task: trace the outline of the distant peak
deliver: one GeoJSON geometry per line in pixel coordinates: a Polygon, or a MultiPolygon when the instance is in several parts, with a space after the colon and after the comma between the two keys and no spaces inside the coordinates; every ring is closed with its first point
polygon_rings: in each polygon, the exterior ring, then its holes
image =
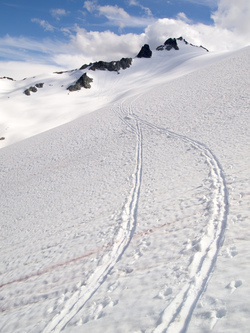
{"type": "Polygon", "coordinates": [[[166,50],[169,51],[173,49],[175,50],[179,50],[179,48],[178,41],[183,42],[187,45],[193,46],[194,47],[198,47],[202,48],[208,52],[208,51],[205,47],[201,46],[197,46],[187,42],[183,37],[178,37],[180,38],[168,38],[163,45],[158,46],[156,49],[158,51],[166,50]]]}
{"type": "Polygon", "coordinates": [[[174,48],[175,50],[179,50],[179,48],[177,44],[176,38],[170,38],[166,40],[164,44],[166,49],[168,50],[174,48]]]}
{"type": "Polygon", "coordinates": [[[199,47],[207,51],[208,52],[210,51],[201,45],[199,46],[198,46],[190,43],[186,41],[183,37],[180,37],[176,39],[179,41],[183,41],[186,45],[190,45],[194,47],[199,47]]]}
{"type": "Polygon", "coordinates": [[[83,65],[80,69],[81,70],[87,69],[95,71],[96,70],[103,70],[114,71],[119,72],[120,69],[125,69],[130,67],[132,63],[132,58],[123,58],[118,61],[104,62],[106,61],[100,61],[88,64],[83,65]]]}
{"type": "Polygon", "coordinates": [[[179,49],[176,38],[169,38],[165,41],[164,45],[161,45],[156,48],[156,50],[160,51],[166,49],[164,50],[170,51],[172,49],[179,50],[179,49]]]}
{"type": "Polygon", "coordinates": [[[141,49],[140,51],[136,57],[139,58],[151,58],[152,54],[152,50],[151,52],[150,48],[148,44],[145,44],[141,49]]]}

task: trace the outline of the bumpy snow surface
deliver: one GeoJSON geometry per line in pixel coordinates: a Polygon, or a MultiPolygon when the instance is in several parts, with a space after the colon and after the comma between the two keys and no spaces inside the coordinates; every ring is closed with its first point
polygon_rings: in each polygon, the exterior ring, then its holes
{"type": "Polygon", "coordinates": [[[250,173],[250,93],[249,88],[250,48],[231,53],[217,55],[183,44],[179,51],[154,52],[152,59],[134,59],[132,67],[118,74],[113,72],[89,71],[88,75],[94,79],[91,89],[70,93],[65,89],[82,75],[81,71],[41,76],[20,81],[1,80],[1,111],[0,140],[1,209],[0,332],[86,332],[94,333],[191,332],[249,332],[250,322],[250,173]],[[44,83],[44,87],[27,97],[22,91],[38,83],[44,83]]]}

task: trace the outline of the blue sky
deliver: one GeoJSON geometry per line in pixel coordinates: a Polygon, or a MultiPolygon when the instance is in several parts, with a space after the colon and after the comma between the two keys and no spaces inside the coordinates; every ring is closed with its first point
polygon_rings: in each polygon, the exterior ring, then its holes
{"type": "Polygon", "coordinates": [[[182,36],[192,43],[205,46],[211,50],[237,48],[248,45],[250,40],[250,0],[122,0],[118,1],[94,0],[0,0],[0,76],[2,76],[3,63],[20,61],[24,63],[54,66],[65,68],[76,67],[83,63],[95,60],[101,60],[116,59],[121,56],[133,56],[144,43],[148,43],[154,48],[157,44],[162,44],[166,38],[182,36]]]}
{"type": "Polygon", "coordinates": [[[159,18],[174,18],[182,11],[187,17],[195,22],[199,22],[208,24],[212,24],[211,11],[216,9],[216,5],[217,1],[173,0],[169,1],[163,0],[125,0],[121,1],[111,0],[107,1],[103,0],[95,1],[69,0],[32,0],[1,0],[0,7],[0,13],[1,37],[7,34],[11,36],[27,36],[31,38],[64,38],[63,33],[65,28],[73,31],[75,24],[87,30],[103,31],[108,29],[118,34],[131,32],[136,33],[142,33],[147,24],[159,18]],[[125,22],[124,26],[120,26],[118,21],[122,19],[122,14],[126,17],[126,13],[135,20],[125,22]],[[114,16],[120,12],[121,15],[115,23],[114,16]]]}

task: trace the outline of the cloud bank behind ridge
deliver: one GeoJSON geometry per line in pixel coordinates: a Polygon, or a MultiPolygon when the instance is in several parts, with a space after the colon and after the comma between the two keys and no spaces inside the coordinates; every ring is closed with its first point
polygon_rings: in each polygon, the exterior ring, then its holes
{"type": "MultiPolygon", "coordinates": [[[[25,63],[39,64],[39,66],[54,66],[58,68],[69,69],[78,67],[85,63],[98,60],[115,60],[125,56],[134,57],[144,43],[148,43],[152,49],[161,44],[169,37],[177,37],[182,36],[190,42],[196,45],[203,45],[211,51],[224,51],[238,49],[250,44],[250,0],[219,0],[216,11],[211,13],[211,17],[214,23],[209,25],[193,22],[183,13],[179,13],[175,18],[167,18],[157,19],[153,17],[150,9],[143,6],[137,1],[131,0],[130,6],[140,6],[145,13],[143,17],[134,17],[127,13],[124,9],[117,6],[101,6],[95,1],[85,1],[83,8],[89,14],[105,16],[107,23],[107,30],[104,26],[104,31],[88,31],[76,25],[68,29],[62,29],[62,33],[67,37],[66,41],[53,40],[49,38],[41,40],[32,40],[27,37],[16,37],[6,36],[0,39],[0,52],[6,59],[10,58],[12,65],[11,70],[15,71],[15,64],[22,60],[24,63],[21,69],[25,70],[25,63]],[[122,33],[122,29],[126,27],[140,27],[144,27],[144,32],[139,34],[133,33],[122,33]],[[108,29],[112,25],[120,28],[120,33],[116,34],[108,29]]],[[[0,61],[0,76],[9,75],[7,61],[0,61]]],[[[33,19],[34,23],[38,23],[45,29],[55,29],[47,23],[37,19],[33,19]]],[[[66,15],[66,11],[57,9],[51,12],[56,18],[66,15]]],[[[18,75],[22,76],[21,70],[18,75]]]]}

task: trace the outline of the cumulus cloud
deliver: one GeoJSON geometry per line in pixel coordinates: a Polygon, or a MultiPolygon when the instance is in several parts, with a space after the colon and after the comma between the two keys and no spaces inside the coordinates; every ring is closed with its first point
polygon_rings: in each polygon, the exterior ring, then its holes
{"type": "Polygon", "coordinates": [[[134,57],[138,52],[141,46],[145,41],[146,36],[143,34],[139,35],[131,33],[128,34],[118,35],[110,31],[106,31],[102,32],[92,31],[88,32],[84,29],[78,28],[77,33],[71,37],[70,45],[81,57],[82,61],[88,62],[93,61],[100,60],[104,60],[108,61],[113,60],[117,60],[122,57],[127,56],[134,57]]]}
{"type": "Polygon", "coordinates": [[[218,27],[201,24],[189,24],[179,19],[161,19],[146,28],[145,33],[147,37],[148,43],[154,48],[167,38],[170,37],[177,37],[181,36],[191,43],[197,45],[202,45],[207,48],[211,51],[217,51],[233,49],[244,46],[244,38],[236,38],[235,34],[229,30],[218,27]]]}
{"type": "MultiPolygon", "coordinates": [[[[217,9],[212,15],[214,22],[212,25],[207,25],[190,21],[184,13],[179,13],[175,19],[164,18],[156,20],[146,25],[143,33],[139,34],[131,33],[119,35],[107,30],[102,32],[94,31],[87,31],[81,28],[76,25],[74,29],[67,30],[67,42],[61,42],[48,39],[38,40],[34,40],[27,38],[13,38],[9,36],[0,39],[0,54],[14,60],[24,60],[31,62],[35,61],[44,64],[59,66],[65,69],[70,69],[79,67],[83,64],[99,60],[117,60],[123,57],[134,57],[139,51],[142,45],[148,43],[152,50],[163,43],[167,38],[183,36],[189,42],[196,45],[202,45],[212,51],[220,51],[231,50],[243,47],[250,44],[250,32],[249,19],[250,1],[244,0],[224,0],[220,0],[217,9]],[[242,10],[238,11],[238,5],[242,10]]],[[[85,1],[84,6],[95,13],[104,15],[111,21],[115,22],[115,16],[124,20],[124,24],[135,24],[128,13],[122,9],[116,6],[98,6],[97,2],[93,1],[85,1]]],[[[38,23],[48,29],[52,29],[48,23],[41,23],[41,20],[34,19],[34,22],[38,23]]]]}
{"type": "Polygon", "coordinates": [[[50,24],[47,21],[36,18],[32,18],[31,21],[31,22],[39,24],[42,28],[44,28],[45,31],[54,31],[55,28],[50,24]]]}
{"type": "Polygon", "coordinates": [[[239,34],[247,35],[250,42],[250,0],[220,0],[217,11],[212,15],[214,21],[216,26],[232,31],[239,34]]]}
{"type": "MultiPolygon", "coordinates": [[[[84,6],[88,11],[97,13],[104,16],[109,20],[109,24],[116,25],[122,27],[128,26],[132,27],[141,26],[145,26],[145,32],[143,36],[144,41],[148,43],[154,47],[163,42],[165,38],[173,36],[176,37],[182,36],[192,43],[198,45],[203,45],[212,51],[227,50],[234,49],[248,45],[250,41],[250,0],[182,0],[213,7],[218,5],[217,9],[212,13],[211,17],[215,23],[211,25],[207,25],[200,23],[194,23],[187,17],[185,13],[179,13],[175,19],[162,19],[154,20],[149,16],[145,18],[141,17],[140,19],[131,16],[123,9],[116,6],[99,6],[97,1],[85,1],[84,6]]],[[[84,36],[89,40],[89,35],[86,31],[78,30],[75,39],[80,39],[84,36]]],[[[138,0],[130,0],[129,5],[138,6],[145,8],[138,0]]],[[[133,39],[140,41],[142,40],[142,35],[135,35],[133,39]]],[[[95,32],[101,36],[104,33],[95,32]]],[[[94,45],[92,49],[94,53],[94,45]]]]}

